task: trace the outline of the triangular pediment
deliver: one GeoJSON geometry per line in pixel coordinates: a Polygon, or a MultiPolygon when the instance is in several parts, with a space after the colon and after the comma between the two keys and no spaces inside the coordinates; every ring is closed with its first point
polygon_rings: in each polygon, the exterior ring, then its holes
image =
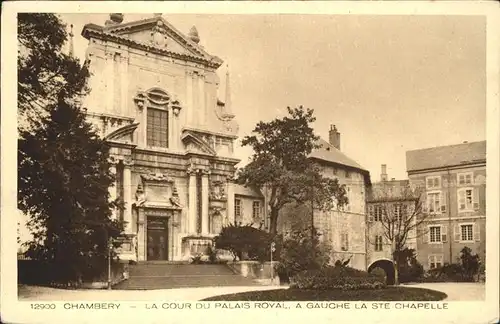
{"type": "Polygon", "coordinates": [[[161,16],[148,19],[107,26],[102,30],[106,33],[109,33],[135,42],[176,53],[181,54],[185,54],[204,59],[210,59],[215,57],[206,52],[203,48],[196,43],[187,36],[178,30],[161,16]]]}
{"type": "Polygon", "coordinates": [[[194,132],[190,131],[184,131],[181,138],[187,150],[193,152],[207,154],[215,156],[216,152],[213,147],[211,147],[209,143],[199,135],[194,132]]]}

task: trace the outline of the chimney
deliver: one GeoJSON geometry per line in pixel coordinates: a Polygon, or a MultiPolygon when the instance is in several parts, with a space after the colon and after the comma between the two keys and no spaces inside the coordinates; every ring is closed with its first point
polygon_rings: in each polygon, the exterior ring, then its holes
{"type": "Polygon", "coordinates": [[[329,136],[329,143],[333,146],[339,150],[340,150],[340,134],[337,129],[335,125],[330,125],[329,136]]]}
{"type": "Polygon", "coordinates": [[[382,164],[381,167],[381,181],[384,182],[388,180],[387,169],[387,168],[386,164],[382,164]]]}

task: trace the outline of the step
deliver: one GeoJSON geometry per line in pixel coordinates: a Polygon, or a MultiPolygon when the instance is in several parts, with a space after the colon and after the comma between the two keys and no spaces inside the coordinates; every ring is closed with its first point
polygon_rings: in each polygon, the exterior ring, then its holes
{"type": "Polygon", "coordinates": [[[175,265],[171,264],[165,265],[167,264],[137,264],[129,267],[129,277],[142,276],[175,276],[179,275],[183,276],[200,275],[231,275],[235,273],[226,265],[183,265],[179,264],[175,265]]]}

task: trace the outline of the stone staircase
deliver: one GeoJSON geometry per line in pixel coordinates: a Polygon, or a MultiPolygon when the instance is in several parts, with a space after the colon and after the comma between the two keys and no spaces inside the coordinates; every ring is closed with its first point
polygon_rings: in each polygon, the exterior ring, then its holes
{"type": "Polygon", "coordinates": [[[206,287],[235,286],[259,286],[260,284],[253,280],[242,276],[236,273],[226,265],[222,264],[217,265],[207,264],[188,264],[176,262],[146,262],[129,266],[129,278],[114,286],[113,289],[120,290],[145,290],[160,289],[206,287]]]}

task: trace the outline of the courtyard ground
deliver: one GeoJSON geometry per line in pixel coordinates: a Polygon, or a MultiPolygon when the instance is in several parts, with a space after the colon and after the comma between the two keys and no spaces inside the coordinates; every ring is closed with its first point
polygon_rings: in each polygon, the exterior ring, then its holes
{"type": "Polygon", "coordinates": [[[413,287],[430,289],[446,293],[448,297],[444,301],[481,301],[485,300],[485,292],[486,288],[484,283],[454,283],[446,282],[444,283],[428,283],[406,284],[405,286],[413,287]]]}
{"type": "MultiPolygon", "coordinates": [[[[37,300],[40,301],[61,300],[121,300],[125,301],[130,300],[169,300],[188,301],[199,300],[215,296],[251,291],[278,289],[287,289],[286,285],[281,287],[273,286],[231,287],[180,288],[176,289],[146,290],[69,290],[32,286],[19,286],[19,301],[37,300]]],[[[485,299],[485,283],[420,283],[418,284],[408,284],[403,286],[429,289],[444,292],[448,296],[444,301],[481,301],[485,299]]]]}
{"type": "Polygon", "coordinates": [[[249,291],[288,288],[284,286],[261,286],[239,287],[214,287],[192,288],[167,289],[151,290],[94,290],[88,289],[74,290],[58,289],[46,287],[20,285],[18,288],[19,301],[28,301],[32,300],[43,301],[57,301],[80,300],[115,300],[126,301],[149,300],[165,300],[188,301],[199,300],[218,295],[229,294],[249,291]]]}

